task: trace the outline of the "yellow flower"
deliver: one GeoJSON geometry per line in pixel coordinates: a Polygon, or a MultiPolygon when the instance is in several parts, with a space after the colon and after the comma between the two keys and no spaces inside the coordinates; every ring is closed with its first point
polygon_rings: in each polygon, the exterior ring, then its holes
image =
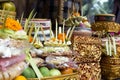
{"type": "Polygon", "coordinates": [[[11,18],[7,18],[5,24],[5,28],[11,29],[15,31],[22,30],[22,27],[19,22],[11,18]]]}

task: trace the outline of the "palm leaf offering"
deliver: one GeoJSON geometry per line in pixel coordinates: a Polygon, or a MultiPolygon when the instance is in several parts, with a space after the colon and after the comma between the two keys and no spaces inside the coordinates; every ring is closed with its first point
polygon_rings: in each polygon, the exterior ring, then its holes
{"type": "MultiPolygon", "coordinates": [[[[28,35],[29,39],[30,38],[32,37],[32,41],[31,39],[30,44],[33,46],[28,50],[27,51],[27,55],[26,53],[27,57],[26,58],[29,64],[29,68],[33,68],[32,69],[37,76],[35,78],[35,76],[30,77],[30,75],[28,75],[26,76],[25,73],[27,74],[26,69],[23,73],[23,75],[28,78],[28,79],[32,78],[43,79],[47,77],[53,78],[52,75],[55,76],[61,76],[62,74],[60,69],[64,69],[68,67],[72,67],[74,66],[76,71],[76,64],[73,62],[71,60],[68,56],[72,55],[72,52],[69,46],[70,44],[71,46],[71,42],[70,40],[75,27],[75,26],[70,28],[66,33],[65,30],[65,20],[63,23],[64,25],[61,27],[58,26],[58,23],[56,19],[56,28],[55,33],[55,35],[53,30],[52,32],[52,26],[50,26],[50,39],[48,40],[47,41],[46,36],[44,30],[43,25],[39,24],[39,26],[35,26],[35,23],[30,21],[35,18],[31,18],[26,19],[24,29],[28,35]],[[42,33],[44,40],[45,41],[40,41],[39,34],[40,33],[42,33]],[[36,61],[39,62],[42,64],[37,64],[35,60],[34,62],[34,58],[41,59],[43,60],[41,61],[36,61]],[[72,66],[68,63],[72,62],[73,63],[72,66]],[[41,68],[45,69],[45,72],[43,72],[41,68]],[[54,70],[57,73],[55,74],[54,75],[54,70]],[[66,64],[68,66],[63,66],[66,64]],[[34,35],[31,34],[34,32],[34,35]],[[46,69],[47,67],[47,72],[46,73],[46,69]],[[66,56],[66,57],[64,56],[65,54],[66,56]],[[48,68],[49,65],[50,68],[48,68]],[[54,66],[53,67],[53,68],[50,67],[54,66]],[[55,58],[56,60],[53,59],[55,58]],[[61,61],[64,60],[63,62],[61,61]],[[49,60],[50,58],[50,62],[49,60]],[[55,61],[57,62],[54,62],[55,61]],[[38,71],[39,70],[41,71],[38,71]]],[[[31,14],[30,16],[31,16],[35,17],[31,14]]],[[[71,68],[70,68],[71,70],[73,69],[71,68]]],[[[73,73],[73,72],[74,71],[70,72],[73,73]]]]}
{"type": "MultiPolygon", "coordinates": [[[[91,28],[91,26],[86,16],[80,16],[80,14],[78,11],[70,13],[70,16],[66,19],[63,20],[62,25],[60,27],[57,18],[55,21],[55,31],[52,30],[52,22],[50,22],[50,20],[46,19],[36,19],[35,17],[37,13],[36,14],[34,10],[32,10],[28,18],[24,18],[24,13],[19,20],[9,17],[7,14],[4,18],[4,20],[3,25],[0,25],[0,80],[8,79],[12,80],[15,79],[15,80],[21,77],[25,78],[27,80],[48,80],[46,79],[53,80],[81,80],[79,79],[83,77],[79,75],[87,76],[86,79],[90,78],[91,79],[92,79],[91,75],[93,75],[97,74],[97,77],[95,77],[97,80],[100,73],[100,69],[99,62],[101,58],[101,39],[90,36],[82,36],[78,35],[74,37],[73,32],[77,31],[79,32],[83,32],[86,30],[74,30],[78,28],[75,27],[81,27],[86,29],[91,28]],[[6,65],[3,65],[7,63],[7,58],[10,63],[6,65]],[[48,23],[48,24],[44,22],[45,21],[49,21],[48,23]],[[71,40],[75,40],[73,42],[73,44],[71,40]],[[82,74],[78,73],[82,71],[82,74]],[[7,77],[6,74],[10,74],[7,77]],[[48,37],[49,35],[49,39],[47,39],[48,37]],[[83,69],[81,68],[85,68],[85,70],[83,69]],[[43,38],[43,40],[40,39],[43,38]],[[3,60],[4,62],[1,61],[3,60]],[[93,63],[88,63],[91,62],[93,63]]],[[[104,45],[106,55],[111,57],[117,54],[117,44],[114,36],[109,35],[104,45]]],[[[73,9],[75,8],[73,5],[73,9]]],[[[4,9],[3,12],[4,14],[4,9]]]]}
{"type": "MultiPolygon", "coordinates": [[[[2,68],[0,71],[2,70],[2,71],[0,75],[3,75],[5,73],[9,73],[9,77],[5,76],[4,77],[5,78],[7,79],[8,78],[12,80],[17,76],[21,74],[28,65],[27,66],[28,62],[31,66],[33,70],[37,76],[38,78],[42,78],[42,75],[39,70],[37,66],[33,60],[33,59],[30,54],[29,52],[31,48],[31,44],[28,42],[30,41],[28,41],[31,36],[32,31],[34,27],[35,27],[33,23],[32,22],[31,26],[27,25],[29,24],[31,19],[35,17],[36,14],[33,14],[34,10],[30,13],[30,14],[28,18],[28,20],[27,18],[24,26],[24,30],[20,23],[21,22],[22,24],[23,14],[20,21],[19,23],[19,21],[8,16],[8,14],[6,14],[3,24],[2,26],[1,24],[0,33],[0,39],[1,41],[0,40],[1,46],[0,46],[2,49],[0,49],[5,51],[1,52],[2,55],[0,57],[1,57],[0,59],[3,59],[3,62],[5,62],[4,58],[5,59],[9,59],[7,60],[10,61],[8,65],[8,66],[13,67],[11,66],[15,67],[13,69],[17,70],[17,71],[13,73],[12,71],[10,74],[9,71],[11,71],[11,67],[10,69],[5,66],[2,67],[6,69],[6,70],[5,72],[2,68]],[[30,30],[29,32],[29,27],[31,27],[30,30]],[[1,40],[2,41],[4,42],[2,44],[1,40]],[[7,53],[6,50],[3,49],[6,49],[7,49],[7,53]],[[20,69],[18,70],[16,69],[20,69]],[[15,62],[12,62],[13,61],[15,62]],[[17,66],[18,65],[20,66],[17,66]]],[[[37,32],[35,36],[34,35],[34,40],[32,41],[35,41],[36,40],[37,32]]],[[[2,78],[1,76],[0,79],[1,80],[3,80],[3,76],[2,78]]],[[[35,31],[38,32],[39,28],[35,31]]],[[[40,44],[40,41],[39,42],[40,44]]]]}
{"type": "Polygon", "coordinates": [[[110,37],[108,34],[108,38],[107,36],[105,43],[105,47],[106,51],[103,53],[107,53],[105,54],[109,56],[113,56],[117,55],[117,51],[116,48],[117,50],[117,45],[118,45],[115,39],[115,37],[110,35],[110,37]]]}
{"type": "MultiPolygon", "coordinates": [[[[11,80],[15,79],[14,78],[22,73],[26,67],[28,67],[27,63],[31,63],[31,64],[33,68],[34,69],[35,69],[36,74],[40,74],[39,70],[38,72],[36,68],[37,67],[34,62],[31,61],[31,57],[26,60],[25,58],[30,56],[27,54],[26,56],[25,52],[26,54],[25,50],[29,49],[31,46],[29,42],[28,41],[28,36],[19,22],[19,21],[13,18],[9,17],[9,11],[8,14],[5,14],[4,21],[0,28],[0,44],[1,50],[3,50],[0,54],[1,54],[0,56],[1,62],[6,64],[5,62],[7,61],[8,63],[6,67],[6,65],[2,66],[2,68],[0,70],[0,80],[3,80],[3,78],[6,80],[7,78],[11,80]],[[8,76],[3,74],[6,74],[5,73],[10,75],[8,76]],[[12,70],[13,69],[15,70],[12,70]],[[16,72],[13,72],[14,71],[16,72]]],[[[4,14],[4,10],[2,10],[3,12],[4,14]]],[[[29,18],[27,22],[29,22],[29,18]]],[[[42,76],[37,76],[40,77],[42,76]]]]}

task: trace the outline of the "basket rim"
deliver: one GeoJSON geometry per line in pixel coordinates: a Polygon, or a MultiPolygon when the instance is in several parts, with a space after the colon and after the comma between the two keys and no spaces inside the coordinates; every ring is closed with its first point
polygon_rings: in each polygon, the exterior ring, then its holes
{"type": "MultiPolygon", "coordinates": [[[[54,78],[52,79],[56,78],[60,78],[68,76],[78,76],[78,72],[74,72],[76,73],[66,74],[58,76],[54,76],[41,78],[41,80],[44,79],[42,80],[46,79],[44,80],[48,79],[50,79],[54,78]]],[[[31,79],[29,80],[34,79],[39,79],[37,78],[27,78],[27,80],[28,80],[31,79]]]]}

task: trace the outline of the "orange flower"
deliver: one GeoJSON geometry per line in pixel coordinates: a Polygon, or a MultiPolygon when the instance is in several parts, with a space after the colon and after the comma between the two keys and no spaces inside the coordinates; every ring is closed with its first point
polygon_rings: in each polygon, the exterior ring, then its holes
{"type": "Polygon", "coordinates": [[[29,38],[29,39],[30,44],[33,40],[33,37],[31,35],[29,38]]]}
{"type": "Polygon", "coordinates": [[[22,27],[19,22],[11,18],[7,18],[5,23],[5,27],[9,29],[11,29],[15,31],[21,30],[22,28],[22,27]]]}
{"type": "Polygon", "coordinates": [[[77,17],[81,15],[80,14],[79,12],[74,12],[73,15],[77,17]]]}
{"type": "Polygon", "coordinates": [[[64,41],[66,37],[65,33],[61,33],[59,34],[58,35],[58,39],[61,40],[62,40],[62,43],[64,41]]]}

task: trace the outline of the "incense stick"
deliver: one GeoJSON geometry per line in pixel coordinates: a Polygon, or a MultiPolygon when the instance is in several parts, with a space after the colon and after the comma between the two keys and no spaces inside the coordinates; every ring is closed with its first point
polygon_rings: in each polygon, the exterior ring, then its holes
{"type": "Polygon", "coordinates": [[[69,34],[71,29],[71,27],[69,27],[69,29],[67,31],[66,38],[68,39],[69,34]]]}
{"type": "Polygon", "coordinates": [[[60,26],[59,29],[59,34],[62,33],[61,28],[60,26]]]}
{"type": "Polygon", "coordinates": [[[116,44],[115,39],[116,38],[112,37],[113,43],[114,54],[116,55],[117,54],[116,49],[116,44]]]}
{"type": "Polygon", "coordinates": [[[110,37],[109,40],[109,55],[112,56],[112,47],[110,37]]]}
{"type": "Polygon", "coordinates": [[[57,18],[56,20],[56,40],[57,38],[57,33],[58,27],[57,18]]]}
{"type": "Polygon", "coordinates": [[[109,55],[109,51],[108,44],[108,40],[105,42],[106,46],[107,55],[109,55]]]}
{"type": "Polygon", "coordinates": [[[65,21],[63,21],[63,41],[65,44],[65,39],[66,39],[64,35],[64,33],[65,21]]]}

